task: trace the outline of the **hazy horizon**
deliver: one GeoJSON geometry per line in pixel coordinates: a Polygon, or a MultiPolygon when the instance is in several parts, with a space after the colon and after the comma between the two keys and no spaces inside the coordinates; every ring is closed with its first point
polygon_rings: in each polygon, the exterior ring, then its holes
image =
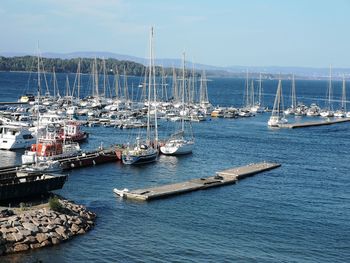
{"type": "Polygon", "coordinates": [[[148,38],[150,25],[155,26],[155,50],[156,58],[163,59],[167,58],[174,59],[180,58],[182,51],[186,51],[188,60],[201,64],[223,67],[239,65],[243,67],[267,67],[272,66],[325,68],[331,64],[337,68],[350,68],[350,55],[348,51],[349,35],[345,33],[350,22],[347,12],[350,6],[350,2],[345,0],[329,1],[303,0],[289,1],[266,0],[234,1],[221,1],[215,2],[194,0],[189,2],[182,0],[174,2],[166,2],[158,0],[143,1],[107,0],[96,1],[90,0],[61,1],[49,0],[28,1],[20,0],[3,0],[0,9],[0,29],[3,34],[0,53],[13,52],[35,53],[38,40],[42,53],[66,53],[95,51],[108,52],[143,58],[148,56],[148,38]]]}

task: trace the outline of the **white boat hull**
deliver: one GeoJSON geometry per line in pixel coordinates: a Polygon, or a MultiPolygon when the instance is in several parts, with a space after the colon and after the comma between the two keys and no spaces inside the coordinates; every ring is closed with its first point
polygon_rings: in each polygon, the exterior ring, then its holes
{"type": "Polygon", "coordinates": [[[19,140],[5,139],[0,139],[0,149],[5,150],[6,150],[25,149],[30,147],[36,141],[35,139],[29,140],[23,140],[17,141],[19,140]]]}
{"type": "Polygon", "coordinates": [[[279,126],[287,123],[288,122],[287,119],[283,118],[273,117],[271,117],[268,122],[268,126],[273,127],[279,127],[279,126]]]}
{"type": "Polygon", "coordinates": [[[193,149],[194,143],[193,141],[170,141],[165,144],[165,145],[160,147],[160,150],[162,154],[169,155],[182,155],[191,153],[193,149]]]}

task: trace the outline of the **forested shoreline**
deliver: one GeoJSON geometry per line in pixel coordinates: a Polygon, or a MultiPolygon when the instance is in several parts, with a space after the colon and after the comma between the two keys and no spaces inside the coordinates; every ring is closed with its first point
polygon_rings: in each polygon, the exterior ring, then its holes
{"type": "MultiPolygon", "coordinates": [[[[94,61],[94,58],[74,58],[70,59],[50,58],[40,58],[40,69],[46,72],[67,73],[73,73],[77,72],[78,64],[80,60],[80,73],[91,73],[94,61]]],[[[139,63],[129,61],[113,59],[114,58],[102,59],[98,58],[96,59],[100,74],[102,73],[105,67],[107,74],[113,74],[117,73],[137,76],[141,76],[145,74],[145,66],[139,63]]],[[[31,72],[37,71],[37,57],[33,56],[5,57],[0,55],[0,71],[8,71],[31,72]]],[[[156,67],[156,75],[161,75],[161,73],[168,75],[172,74],[172,68],[166,68],[156,67]]],[[[179,72],[179,68],[175,71],[179,72]]]]}

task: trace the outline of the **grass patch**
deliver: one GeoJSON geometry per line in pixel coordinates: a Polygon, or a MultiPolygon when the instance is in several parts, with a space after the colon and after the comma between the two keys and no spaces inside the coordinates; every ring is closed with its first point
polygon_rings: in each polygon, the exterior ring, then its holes
{"type": "Polygon", "coordinates": [[[62,205],[59,201],[58,197],[56,196],[52,197],[50,197],[49,200],[49,206],[51,210],[58,212],[62,212],[64,210],[62,205]]]}

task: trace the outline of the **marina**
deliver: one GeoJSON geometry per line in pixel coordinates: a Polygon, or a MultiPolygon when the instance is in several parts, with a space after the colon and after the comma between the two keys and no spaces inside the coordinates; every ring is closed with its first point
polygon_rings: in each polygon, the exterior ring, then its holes
{"type": "Polygon", "coordinates": [[[230,169],[218,172],[217,172],[215,176],[208,177],[189,180],[189,181],[166,185],[142,189],[132,190],[130,191],[126,189],[120,190],[114,188],[113,192],[117,195],[124,198],[134,200],[144,201],[148,201],[153,200],[195,191],[208,189],[209,188],[222,186],[230,184],[234,184],[237,181],[256,174],[273,169],[277,168],[281,166],[280,164],[263,162],[262,163],[258,163],[230,169]]]}
{"type": "MultiPolygon", "coordinates": [[[[304,232],[308,233],[308,228],[322,226],[322,230],[315,239],[323,241],[322,250],[334,251],[331,242],[341,233],[336,229],[323,229],[324,222],[317,219],[301,224],[292,215],[306,214],[309,216],[322,217],[323,213],[315,211],[315,203],[311,206],[310,200],[331,200],[335,203],[342,203],[338,197],[329,194],[333,191],[341,191],[347,184],[347,164],[338,162],[332,163],[321,171],[319,167],[330,158],[336,160],[338,151],[346,152],[348,127],[348,121],[341,125],[315,126],[312,133],[307,129],[300,129],[296,132],[289,129],[269,129],[267,125],[271,112],[264,112],[248,118],[239,116],[231,118],[205,116],[207,121],[191,122],[195,140],[192,154],[182,156],[158,155],[156,162],[142,165],[124,165],[121,160],[123,150],[129,140],[134,141],[140,132],[146,132],[145,128],[122,129],[107,125],[103,117],[95,117],[90,121],[87,116],[77,116],[81,131],[88,133],[88,138],[80,143],[81,151],[71,156],[56,160],[62,162],[63,174],[69,174],[63,188],[54,192],[81,203],[98,214],[96,227],[86,235],[64,245],[30,251],[27,257],[45,259],[54,256],[66,262],[88,257],[97,260],[98,249],[92,240],[97,238],[108,248],[125,251],[125,258],[131,261],[138,253],[130,252],[127,235],[133,244],[137,244],[138,236],[130,236],[130,228],[137,232],[143,233],[145,223],[149,231],[144,239],[154,244],[161,236],[169,243],[174,237],[181,251],[185,251],[187,246],[194,247],[195,241],[190,242],[195,234],[204,239],[208,232],[213,236],[220,235],[220,247],[233,251],[233,246],[229,245],[232,240],[231,232],[238,230],[228,226],[247,224],[247,229],[240,229],[246,237],[263,229],[264,235],[257,234],[259,238],[279,236],[293,236],[295,232],[295,224],[301,227],[305,226],[304,232]],[[188,182],[185,189],[178,185],[178,189],[185,191],[201,188],[210,188],[210,191],[196,191],[191,194],[175,193],[176,198],[162,198],[157,202],[126,202],[121,198],[116,198],[112,188],[147,189],[153,185],[163,186],[178,182],[188,182]],[[257,176],[250,180],[235,181],[236,175],[225,176],[226,182],[216,177],[216,171],[220,171],[225,167],[236,167],[248,162],[258,163],[262,160],[272,160],[283,165],[280,169],[273,169],[265,176],[257,176]],[[184,224],[188,225],[193,231],[174,236],[173,228],[181,232],[184,224]],[[228,227],[211,231],[211,227],[218,224],[228,227]],[[306,149],[313,149],[312,154],[299,155],[301,151],[307,153],[306,149]],[[337,147],[333,140],[340,140],[345,143],[337,147]],[[256,216],[263,225],[254,226],[256,216]],[[218,187],[226,183],[236,185],[233,187],[218,187]],[[98,166],[98,160],[110,160],[98,166]],[[281,213],[281,204],[285,204],[283,208],[286,214],[281,213]],[[110,236],[115,231],[119,232],[117,236],[110,236]],[[169,207],[166,213],[162,211],[164,207],[169,207]],[[111,243],[104,241],[107,235],[111,243]],[[65,252],[65,260],[59,257],[65,252]],[[275,228],[274,225],[280,225],[280,230],[275,228]],[[180,240],[187,240],[182,246],[180,240]],[[296,169],[293,163],[299,164],[296,169]],[[329,137],[332,133],[337,137],[329,137]],[[311,215],[307,211],[314,211],[311,215]],[[281,225],[281,221],[288,223],[281,225]],[[129,227],[125,228],[126,221],[129,227]]],[[[239,79],[218,79],[213,79],[208,88],[208,98],[214,104],[238,114],[240,106],[245,80],[239,79]],[[223,94],[215,94],[215,89],[220,89],[223,94]]],[[[21,169],[21,157],[26,150],[22,149],[14,151],[1,150],[0,154],[4,173],[21,169]]],[[[295,86],[310,85],[298,96],[311,97],[303,103],[310,106],[314,101],[323,104],[308,93],[324,98],[324,90],[317,93],[320,86],[327,86],[326,82],[312,82],[297,80],[295,86]]],[[[175,122],[158,117],[158,130],[161,144],[174,133],[176,125],[181,123],[181,118],[175,122]]],[[[264,105],[272,109],[274,97],[278,83],[274,80],[264,80],[264,105]]],[[[300,117],[288,115],[288,124],[307,122],[324,121],[319,117],[300,117]]],[[[340,207],[339,212],[330,209],[331,217],[334,222],[341,220],[340,207]]],[[[27,79],[27,75],[13,73],[20,84],[27,79]]],[[[294,249],[300,250],[309,243],[300,240],[300,244],[293,245],[294,249]]],[[[215,259],[203,249],[194,249],[209,259],[215,259]]],[[[237,234],[234,239],[245,245],[250,245],[237,234]]],[[[284,96],[289,92],[287,79],[283,85],[284,96]]],[[[139,78],[129,76],[129,82],[139,83],[139,78]]],[[[161,253],[166,253],[167,247],[159,246],[161,253]]],[[[327,209],[327,205],[316,203],[316,208],[322,207],[327,209]]],[[[4,100],[17,99],[17,93],[4,100]]],[[[174,188],[163,188],[166,194],[174,188]]],[[[141,245],[132,245],[139,250],[143,249],[141,245]]],[[[0,73],[0,77],[5,78],[7,73],[0,73]]],[[[172,254],[173,258],[181,260],[177,255],[172,254]]],[[[220,254],[214,257],[225,260],[220,254]]],[[[204,248],[211,245],[206,242],[204,248]]],[[[109,255],[117,256],[112,251],[109,255]]],[[[121,110],[114,112],[124,114],[121,110]]],[[[185,126],[190,124],[186,119],[185,126]]],[[[15,115],[3,114],[7,117],[15,115]]],[[[49,105],[42,108],[50,109],[49,105]]]]}

